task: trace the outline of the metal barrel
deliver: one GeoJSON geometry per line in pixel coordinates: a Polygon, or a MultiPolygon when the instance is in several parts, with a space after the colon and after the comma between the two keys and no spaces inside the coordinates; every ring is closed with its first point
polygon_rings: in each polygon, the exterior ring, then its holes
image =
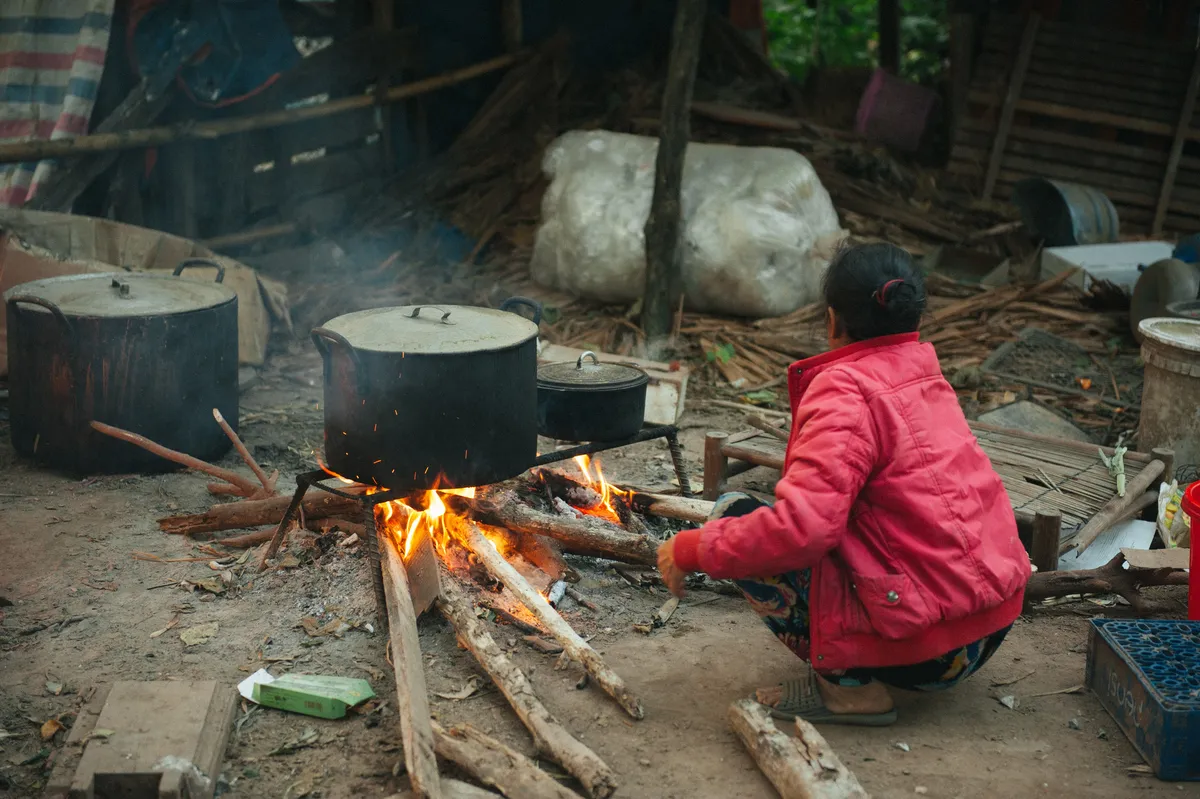
{"type": "Polygon", "coordinates": [[[1104,192],[1092,187],[1040,178],[1031,178],[1019,182],[1014,188],[1012,200],[1020,211],[1026,228],[1044,240],[1045,244],[1052,247],[1107,243],[1116,241],[1119,233],[1119,218],[1115,208],[1104,192]]]}

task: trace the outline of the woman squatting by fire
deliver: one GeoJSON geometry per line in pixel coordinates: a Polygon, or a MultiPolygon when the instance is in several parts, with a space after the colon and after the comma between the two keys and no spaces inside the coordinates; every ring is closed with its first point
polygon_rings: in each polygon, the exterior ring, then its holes
{"type": "Polygon", "coordinates": [[[757,691],[757,699],[780,718],[801,717],[813,722],[884,726],[897,719],[890,688],[930,692],[952,687],[979,669],[995,652],[1019,614],[1031,570],[1003,484],[970,431],[953,389],[943,377],[933,346],[917,339],[926,299],[923,279],[906,251],[888,244],[865,244],[842,250],[830,265],[823,286],[830,351],[792,364],[787,375],[793,422],[783,473],[771,506],[738,492],[721,496],[708,523],[667,540],[658,551],[659,570],[672,593],[682,595],[685,575],[694,572],[734,579],[771,632],[810,666],[807,676],[757,691]]]}

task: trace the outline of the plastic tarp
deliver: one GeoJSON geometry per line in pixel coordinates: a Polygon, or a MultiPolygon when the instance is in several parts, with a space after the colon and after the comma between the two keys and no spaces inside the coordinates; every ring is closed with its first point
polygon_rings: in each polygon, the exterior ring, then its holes
{"type": "MultiPolygon", "coordinates": [[[[794,151],[776,148],[754,148],[692,143],[687,150],[681,194],[682,226],[682,276],[687,309],[752,317],[781,316],[818,299],[822,276],[838,243],[845,237],[830,198],[809,161],[794,151]]],[[[645,270],[644,233],[653,191],[657,139],[603,131],[570,131],[551,144],[544,157],[543,168],[551,182],[542,200],[542,216],[531,263],[532,277],[542,285],[600,301],[629,304],[642,296],[645,270]]]]}

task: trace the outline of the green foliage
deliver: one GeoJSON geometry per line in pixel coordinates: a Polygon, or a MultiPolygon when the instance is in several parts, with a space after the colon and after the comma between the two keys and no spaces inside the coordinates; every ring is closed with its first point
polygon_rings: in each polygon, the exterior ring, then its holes
{"type": "MultiPolygon", "coordinates": [[[[810,68],[819,62],[831,67],[872,66],[877,63],[878,31],[878,0],[821,0],[819,10],[810,9],[806,0],[767,0],[763,6],[770,39],[771,55],[776,64],[798,79],[803,79],[810,68]]],[[[903,77],[919,83],[930,84],[936,82],[942,73],[948,40],[948,23],[945,0],[902,0],[901,37],[901,69],[903,77]]]]}
{"type": "Polygon", "coordinates": [[[706,352],[706,358],[708,362],[718,362],[721,364],[726,364],[737,354],[732,344],[726,343],[721,344],[713,351],[706,352]]]}

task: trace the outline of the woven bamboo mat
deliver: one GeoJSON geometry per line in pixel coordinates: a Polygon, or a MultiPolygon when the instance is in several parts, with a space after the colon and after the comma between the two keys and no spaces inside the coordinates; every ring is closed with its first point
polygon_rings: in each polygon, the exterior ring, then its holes
{"type": "MultiPolygon", "coordinates": [[[[1099,511],[1101,507],[1117,494],[1115,481],[1100,460],[1098,447],[1078,442],[1051,439],[971,422],[971,428],[1004,484],[1014,510],[1061,514],[1064,534],[1082,525],[1099,511]]],[[[741,440],[731,448],[751,462],[777,467],[783,460],[786,443],[762,433],[741,440]]],[[[1142,453],[1128,452],[1125,457],[1126,482],[1131,480],[1149,463],[1150,457],[1142,453]]]]}

